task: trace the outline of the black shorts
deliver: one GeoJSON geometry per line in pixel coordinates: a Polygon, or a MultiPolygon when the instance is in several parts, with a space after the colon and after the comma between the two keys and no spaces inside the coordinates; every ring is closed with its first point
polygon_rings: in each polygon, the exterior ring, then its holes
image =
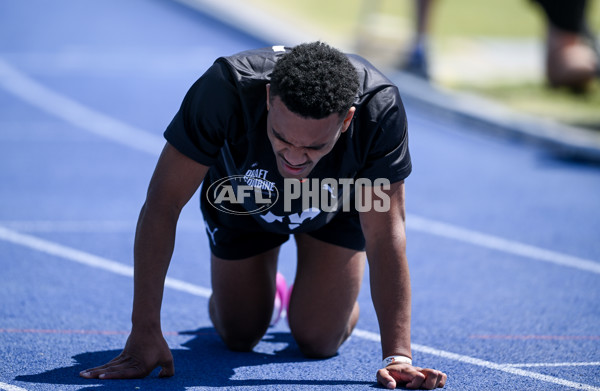
{"type": "MultiPolygon", "coordinates": [[[[219,258],[230,260],[237,260],[254,256],[282,245],[289,239],[289,234],[284,234],[269,232],[259,225],[251,215],[234,215],[220,212],[201,201],[201,208],[205,220],[207,233],[212,253],[219,258]]],[[[358,251],[365,251],[365,239],[360,224],[358,212],[355,210],[347,212],[340,211],[331,221],[321,228],[305,233],[324,242],[358,251]]]]}

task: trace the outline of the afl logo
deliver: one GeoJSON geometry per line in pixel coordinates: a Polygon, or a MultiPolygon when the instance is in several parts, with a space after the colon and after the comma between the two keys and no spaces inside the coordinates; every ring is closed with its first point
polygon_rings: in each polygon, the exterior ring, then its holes
{"type": "Polygon", "coordinates": [[[243,175],[234,175],[219,179],[211,184],[207,190],[207,200],[211,206],[222,212],[235,215],[249,215],[261,213],[271,208],[277,201],[279,197],[279,192],[275,186],[270,189],[264,189],[257,187],[248,185],[246,181],[247,177],[243,175]]]}

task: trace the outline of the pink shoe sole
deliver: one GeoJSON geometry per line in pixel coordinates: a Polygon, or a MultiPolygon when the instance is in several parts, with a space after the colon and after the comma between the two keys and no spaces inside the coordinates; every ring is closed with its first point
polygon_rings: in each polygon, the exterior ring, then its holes
{"type": "Polygon", "coordinates": [[[288,303],[288,292],[286,280],[282,274],[278,272],[276,276],[276,291],[272,318],[269,326],[274,326],[280,319],[286,315],[288,303]],[[286,311],[284,314],[284,310],[286,311]]]}

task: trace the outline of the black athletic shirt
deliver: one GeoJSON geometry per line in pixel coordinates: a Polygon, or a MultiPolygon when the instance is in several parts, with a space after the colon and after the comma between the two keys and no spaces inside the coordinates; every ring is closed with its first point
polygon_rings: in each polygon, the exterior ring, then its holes
{"type": "MultiPolygon", "coordinates": [[[[275,158],[267,133],[266,85],[276,60],[288,49],[275,47],[247,51],[228,57],[221,57],[195,82],[186,95],[179,110],[165,132],[166,140],[179,151],[197,162],[211,167],[203,186],[202,203],[208,195],[214,201],[215,195],[207,190],[212,183],[228,176],[243,176],[247,184],[267,190],[274,187],[281,196],[285,183],[278,171],[275,158]]],[[[317,163],[308,178],[365,178],[371,180],[386,178],[392,183],[403,180],[410,174],[411,168],[405,111],[396,86],[368,62],[359,56],[347,55],[359,74],[360,86],[354,104],[356,111],[350,127],[341,135],[333,149],[317,163]]],[[[292,203],[292,211],[286,211],[281,197],[268,211],[251,214],[262,230],[285,234],[310,231],[322,227],[335,216],[336,212],[327,212],[313,208],[305,209],[299,201],[292,203]]],[[[228,206],[242,214],[247,210],[256,211],[257,204],[250,201],[243,206],[237,205],[228,206]]],[[[342,187],[337,195],[330,190],[331,197],[341,197],[342,187]]],[[[214,219],[224,214],[211,211],[214,219]]],[[[266,196],[273,197],[273,192],[263,191],[266,196]]],[[[203,206],[204,213],[210,209],[203,206]]]]}

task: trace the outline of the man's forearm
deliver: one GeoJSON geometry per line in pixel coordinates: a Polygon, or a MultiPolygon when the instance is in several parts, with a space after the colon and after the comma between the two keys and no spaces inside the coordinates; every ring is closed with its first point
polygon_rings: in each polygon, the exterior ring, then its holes
{"type": "Polygon", "coordinates": [[[400,248],[391,248],[380,247],[373,251],[368,251],[370,270],[370,282],[373,302],[378,318],[380,329],[382,348],[382,356],[402,355],[412,357],[410,347],[411,333],[410,329],[411,317],[411,291],[408,265],[402,244],[397,244],[400,248]]]}
{"type": "Polygon", "coordinates": [[[132,316],[133,328],[140,327],[154,329],[160,329],[160,315],[165,279],[174,247],[176,226],[179,215],[179,211],[154,207],[150,207],[147,202],[142,208],[138,222],[135,239],[134,254],[134,296],[132,316]]]}

